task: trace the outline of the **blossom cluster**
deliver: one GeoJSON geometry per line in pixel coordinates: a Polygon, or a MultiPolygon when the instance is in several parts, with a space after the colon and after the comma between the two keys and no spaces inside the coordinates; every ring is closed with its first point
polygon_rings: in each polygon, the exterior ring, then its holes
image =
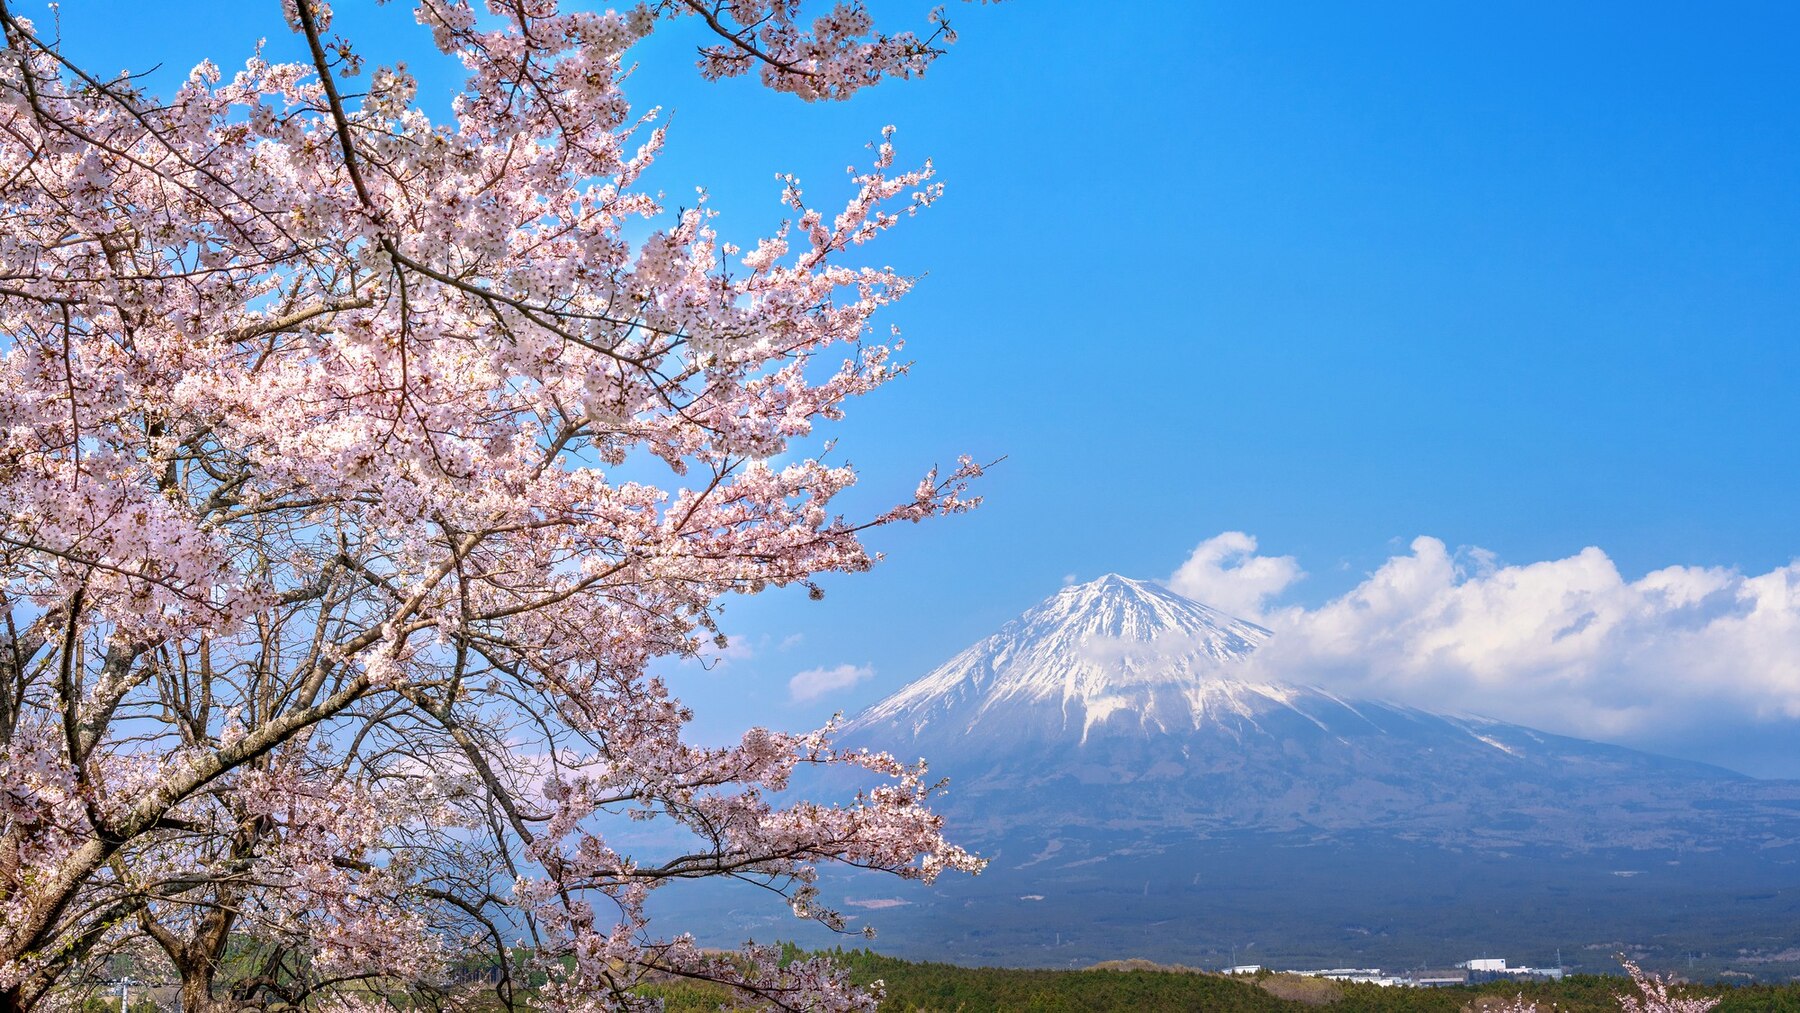
{"type": "Polygon", "coordinates": [[[640,182],[666,135],[623,98],[627,50],[662,24],[705,24],[702,72],[727,77],[760,65],[769,85],[808,98],[840,98],[879,79],[917,75],[952,37],[938,14],[930,37],[879,33],[860,6],[840,3],[808,22],[799,3],[649,3],[624,13],[565,10],[554,0],[418,0],[416,22],[467,77],[443,122],[427,117],[406,67],[367,67],[323,0],[286,0],[282,12],[311,60],[198,66],[168,97],[82,71],[28,19],[0,11],[0,565],[7,625],[0,632],[0,1010],[57,1003],[61,986],[116,947],[151,941],[183,978],[184,1004],[321,1001],[293,990],[375,978],[430,990],[450,949],[478,944],[507,963],[502,927],[523,919],[558,978],[545,1003],[629,1007],[645,973],[712,976],[775,1005],[862,1009],[870,1000],[824,966],[771,967],[762,950],[722,962],[649,925],[643,898],[668,881],[703,876],[754,877],[827,925],[842,922],[815,898],[818,866],[837,861],[923,879],[980,863],[945,839],[922,768],[834,750],[825,736],[752,731],[734,748],[698,748],[683,738],[688,712],[649,671],[657,658],[693,656],[716,634],[719,599],[870,567],[869,527],[968,509],[975,462],[935,472],[891,509],[852,519],[834,506],[857,472],[810,449],[850,402],[905,373],[873,323],[913,279],[865,260],[861,248],[937,199],[931,164],[899,169],[890,129],[840,206],[816,207],[792,178],[780,185],[793,219],[750,244],[727,242],[707,204],[673,214],[640,182]],[[877,783],[835,804],[772,801],[799,764],[856,766],[877,783]],[[682,857],[645,860],[611,846],[612,818],[669,820],[696,841],[682,857]],[[212,981],[224,945],[245,937],[268,942],[268,965],[239,982],[212,981]]]}

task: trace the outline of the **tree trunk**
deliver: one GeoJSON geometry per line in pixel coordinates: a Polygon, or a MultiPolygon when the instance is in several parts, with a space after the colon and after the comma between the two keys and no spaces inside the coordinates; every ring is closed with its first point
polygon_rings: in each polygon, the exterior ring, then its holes
{"type": "Polygon", "coordinates": [[[181,979],[179,995],[182,1013],[220,1013],[227,1005],[216,1001],[213,994],[214,966],[204,955],[199,960],[182,962],[178,969],[181,979]]]}
{"type": "Polygon", "coordinates": [[[0,1013],[25,1013],[25,1007],[21,990],[17,985],[0,991],[0,1013]]]}

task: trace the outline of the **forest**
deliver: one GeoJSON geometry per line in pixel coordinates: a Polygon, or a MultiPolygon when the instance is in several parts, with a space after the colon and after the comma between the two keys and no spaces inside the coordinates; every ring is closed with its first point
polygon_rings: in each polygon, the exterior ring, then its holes
{"type": "MultiPolygon", "coordinates": [[[[1490,982],[1483,985],[1425,989],[1353,984],[1267,972],[1239,978],[1191,970],[1106,966],[1077,970],[973,968],[944,963],[906,961],[863,950],[836,950],[829,954],[860,986],[879,981],[885,986],[884,1013],[951,1013],[1152,1011],[1203,1010],[1212,1013],[1284,1013],[1327,1007],[1334,1013],[1494,1013],[1517,1008],[1517,1000],[1560,1013],[1618,1013],[1620,995],[1634,995],[1631,980],[1621,975],[1575,975],[1558,982],[1490,982]]],[[[1683,998],[1718,997],[1717,1013],[1784,1013],[1800,1010],[1800,984],[1735,986],[1688,984],[1675,987],[1674,994],[1683,998]]],[[[650,988],[670,1012],[731,1009],[729,994],[717,986],[664,982],[650,988]]],[[[802,955],[788,947],[789,959],[802,955]]]]}

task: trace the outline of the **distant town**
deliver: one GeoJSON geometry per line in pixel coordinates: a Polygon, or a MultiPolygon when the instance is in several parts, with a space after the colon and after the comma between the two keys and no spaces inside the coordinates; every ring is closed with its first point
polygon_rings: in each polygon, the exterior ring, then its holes
{"type": "MultiPolygon", "coordinates": [[[[1561,966],[1550,968],[1509,966],[1504,958],[1477,958],[1459,963],[1450,968],[1387,972],[1379,968],[1341,968],[1310,970],[1288,970],[1281,973],[1392,987],[1443,987],[1476,984],[1501,980],[1534,981],[1561,981],[1565,972],[1561,966]]],[[[1235,965],[1224,970],[1230,975],[1255,975],[1267,969],[1261,965],[1235,965]]]]}

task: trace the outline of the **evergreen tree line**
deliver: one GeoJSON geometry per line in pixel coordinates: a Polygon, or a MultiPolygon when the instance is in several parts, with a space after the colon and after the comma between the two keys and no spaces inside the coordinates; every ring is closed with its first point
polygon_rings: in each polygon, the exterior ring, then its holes
{"type": "MultiPolygon", "coordinates": [[[[1445,988],[1386,987],[1262,973],[1251,978],[1168,970],[970,968],[944,963],[907,961],[863,950],[838,950],[830,953],[862,985],[879,980],[885,984],[884,1013],[1084,1013],[1178,1011],[1217,1013],[1293,1013],[1324,1008],[1334,1013],[1478,1013],[1501,1009],[1520,997],[1544,1010],[1562,1013],[1619,1013],[1618,995],[1632,993],[1631,981],[1623,976],[1575,975],[1558,982],[1497,982],[1445,988]]],[[[1676,991],[1682,995],[1720,997],[1715,1013],[1800,1013],[1800,984],[1775,985],[1686,985],[1676,991]]],[[[716,987],[670,981],[652,988],[670,1013],[700,1013],[732,1008],[730,994],[716,987]]],[[[804,955],[790,947],[790,956],[804,955]]]]}

